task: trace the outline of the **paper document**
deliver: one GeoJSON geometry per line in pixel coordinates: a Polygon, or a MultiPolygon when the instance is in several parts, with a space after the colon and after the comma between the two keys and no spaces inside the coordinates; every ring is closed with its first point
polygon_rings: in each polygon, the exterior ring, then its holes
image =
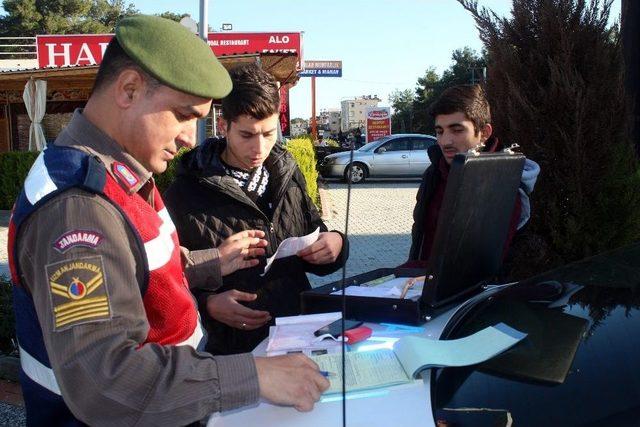
{"type": "Polygon", "coordinates": [[[333,340],[322,340],[314,335],[315,331],[341,318],[341,312],[294,316],[276,318],[276,326],[272,326],[270,330],[268,343],[266,351],[269,356],[277,355],[300,351],[305,354],[309,355],[329,353],[333,353],[341,349],[341,343],[333,340]]]}
{"type": "Polygon", "coordinates": [[[279,258],[282,258],[294,255],[301,250],[307,247],[313,243],[318,239],[320,232],[319,226],[315,231],[307,235],[299,237],[291,237],[286,239],[281,242],[276,251],[272,256],[268,258],[264,271],[260,276],[264,276],[268,271],[275,260],[279,258]]]}
{"type": "MultiPolygon", "coordinates": [[[[345,370],[346,390],[349,391],[369,389],[410,382],[410,380],[395,354],[390,350],[353,352],[346,353],[345,370]]],[[[337,374],[328,378],[331,384],[329,389],[324,394],[342,393],[342,378],[340,374],[342,366],[342,358],[340,353],[335,354],[312,357],[321,370],[337,374]]]]}
{"type": "Polygon", "coordinates": [[[435,367],[456,367],[474,365],[488,360],[510,348],[526,337],[526,334],[516,330],[505,324],[501,323],[494,326],[486,328],[470,336],[454,340],[440,340],[436,341],[414,336],[403,337],[394,344],[394,351],[406,371],[415,378],[424,369],[435,367]]]}
{"type": "MultiPolygon", "coordinates": [[[[391,275],[391,278],[379,283],[372,284],[369,281],[366,285],[354,286],[349,286],[345,288],[345,295],[350,296],[375,297],[384,298],[399,298],[409,277],[402,277],[396,278],[391,275]]],[[[404,298],[416,300],[422,295],[422,291],[424,284],[424,280],[416,282],[408,291],[404,298]]],[[[331,295],[341,295],[342,290],[331,292],[331,295]]]]}
{"type": "MultiPolygon", "coordinates": [[[[470,336],[455,340],[442,341],[412,336],[401,337],[394,345],[392,349],[380,349],[368,351],[346,353],[345,368],[346,391],[364,390],[407,382],[417,377],[422,370],[433,367],[469,366],[483,362],[510,348],[524,338],[525,334],[501,323],[484,329],[470,336]]],[[[329,377],[331,385],[325,394],[342,392],[341,374],[341,354],[329,354],[311,357],[323,370],[337,374],[329,377]]]]}

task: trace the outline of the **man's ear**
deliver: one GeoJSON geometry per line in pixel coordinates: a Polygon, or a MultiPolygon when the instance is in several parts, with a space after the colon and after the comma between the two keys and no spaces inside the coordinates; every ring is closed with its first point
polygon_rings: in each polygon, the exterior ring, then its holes
{"type": "Polygon", "coordinates": [[[481,139],[482,143],[486,142],[492,134],[493,129],[491,124],[487,123],[482,127],[480,132],[481,134],[481,139]]]}
{"type": "Polygon", "coordinates": [[[222,135],[224,138],[228,134],[230,122],[229,122],[221,116],[218,120],[219,120],[220,124],[220,127],[222,131],[222,135]]]}
{"type": "Polygon", "coordinates": [[[114,97],[117,105],[122,108],[125,109],[130,107],[144,95],[145,91],[145,81],[140,73],[133,69],[126,69],[120,73],[114,85],[114,97]]]}

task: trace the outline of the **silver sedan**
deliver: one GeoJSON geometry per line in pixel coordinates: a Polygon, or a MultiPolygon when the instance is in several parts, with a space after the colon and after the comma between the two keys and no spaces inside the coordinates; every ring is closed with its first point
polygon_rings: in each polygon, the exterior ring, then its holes
{"type": "MultiPolygon", "coordinates": [[[[351,171],[351,183],[363,182],[367,178],[392,178],[415,177],[421,176],[430,164],[427,149],[436,143],[436,138],[430,135],[416,134],[396,134],[381,138],[365,145],[353,153],[353,165],[351,171]]],[[[350,152],[346,151],[327,155],[319,166],[321,175],[326,178],[341,178],[347,180],[350,152]]]]}

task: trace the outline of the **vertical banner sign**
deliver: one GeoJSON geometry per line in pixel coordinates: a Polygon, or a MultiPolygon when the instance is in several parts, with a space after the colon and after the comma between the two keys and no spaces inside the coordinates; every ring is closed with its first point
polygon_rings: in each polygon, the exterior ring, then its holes
{"type": "Polygon", "coordinates": [[[284,85],[279,88],[280,94],[280,101],[279,118],[282,135],[289,137],[290,135],[290,120],[289,97],[289,89],[288,85],[284,85]]]}
{"type": "Polygon", "coordinates": [[[389,107],[368,107],[366,110],[366,142],[368,143],[391,134],[391,116],[389,107]]]}

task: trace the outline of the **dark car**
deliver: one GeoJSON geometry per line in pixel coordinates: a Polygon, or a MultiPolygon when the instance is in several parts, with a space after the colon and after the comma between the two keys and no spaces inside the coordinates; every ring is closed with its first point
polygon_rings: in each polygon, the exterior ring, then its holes
{"type": "Polygon", "coordinates": [[[517,426],[640,426],[640,242],[631,246],[571,264],[522,282],[487,300],[473,311],[449,326],[442,339],[464,337],[498,321],[529,334],[525,340],[510,350],[487,362],[473,367],[440,369],[432,374],[432,402],[436,418],[448,420],[460,426],[507,425],[504,421],[508,418],[517,426]]]}
{"type": "MultiPolygon", "coordinates": [[[[387,178],[420,177],[431,163],[426,150],[436,143],[436,138],[430,135],[416,134],[394,134],[369,143],[354,151],[353,156],[353,164],[351,170],[351,182],[356,183],[362,182],[367,178],[387,178]]],[[[326,178],[338,178],[347,179],[350,159],[350,151],[345,151],[328,155],[322,160],[319,167],[321,175],[326,178]]]]}

